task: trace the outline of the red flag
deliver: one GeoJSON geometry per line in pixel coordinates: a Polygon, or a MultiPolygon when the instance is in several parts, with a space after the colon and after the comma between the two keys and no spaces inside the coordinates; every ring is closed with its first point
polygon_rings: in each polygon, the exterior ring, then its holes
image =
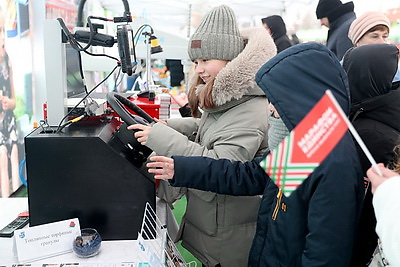
{"type": "Polygon", "coordinates": [[[288,197],[314,170],[326,157],[334,148],[344,135],[348,128],[346,118],[343,118],[343,112],[330,95],[326,93],[304,118],[279,145],[279,146],[270,153],[260,164],[271,178],[283,192],[288,197]]]}

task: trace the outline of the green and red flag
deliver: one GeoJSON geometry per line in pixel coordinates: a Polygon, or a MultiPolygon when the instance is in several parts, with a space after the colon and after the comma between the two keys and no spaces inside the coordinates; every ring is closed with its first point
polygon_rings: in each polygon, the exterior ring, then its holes
{"type": "Polygon", "coordinates": [[[267,174],[283,192],[288,197],[314,170],[334,148],[344,135],[348,128],[347,119],[331,93],[327,92],[296,127],[290,133],[260,164],[267,174]]]}

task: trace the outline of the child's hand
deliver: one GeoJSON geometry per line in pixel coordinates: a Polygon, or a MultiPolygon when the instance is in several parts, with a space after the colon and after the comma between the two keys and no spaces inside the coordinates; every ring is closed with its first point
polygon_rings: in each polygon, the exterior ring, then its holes
{"type": "Polygon", "coordinates": [[[378,174],[374,168],[372,167],[367,171],[367,175],[370,181],[372,186],[371,189],[372,193],[375,193],[376,190],[380,185],[382,183],[388,179],[394,176],[398,176],[399,174],[385,167],[383,167],[385,166],[381,163],[377,165],[377,166],[382,174],[382,176],[378,174]]]}
{"type": "Polygon", "coordinates": [[[153,173],[155,174],[154,178],[157,179],[172,179],[174,175],[174,161],[172,158],[161,156],[153,156],[149,159],[154,162],[150,162],[145,165],[149,168],[148,171],[149,173],[153,173]]]}
{"type": "Polygon", "coordinates": [[[139,142],[143,145],[146,145],[147,140],[150,133],[152,129],[152,127],[141,124],[135,124],[128,126],[127,129],[132,130],[139,130],[135,132],[134,135],[138,142],[139,142]]]}

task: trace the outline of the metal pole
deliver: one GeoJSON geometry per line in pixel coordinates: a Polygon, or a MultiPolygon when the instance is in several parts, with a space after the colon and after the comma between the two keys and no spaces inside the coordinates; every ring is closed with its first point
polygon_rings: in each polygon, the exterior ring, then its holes
{"type": "MultiPolygon", "coordinates": [[[[185,88],[185,93],[188,94],[189,88],[189,71],[191,64],[191,62],[187,60],[182,60],[182,64],[184,65],[184,70],[185,88]]],[[[187,34],[187,38],[190,38],[191,32],[191,22],[192,8],[192,4],[189,4],[188,13],[188,22],[187,29],[188,27],[187,34]]]]}
{"type": "Polygon", "coordinates": [[[151,85],[153,84],[151,77],[151,53],[150,34],[146,34],[146,39],[147,37],[146,43],[147,47],[146,62],[146,89],[149,90],[151,85]]]}

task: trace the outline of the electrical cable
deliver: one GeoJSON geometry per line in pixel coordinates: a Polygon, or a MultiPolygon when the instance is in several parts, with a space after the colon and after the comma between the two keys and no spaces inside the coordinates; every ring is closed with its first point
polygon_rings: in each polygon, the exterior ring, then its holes
{"type": "Polygon", "coordinates": [[[59,128],[58,132],[60,132],[67,126],[71,124],[79,121],[87,115],[82,115],[80,116],[79,116],[71,120],[70,120],[64,124],[59,128]]]}
{"type": "Polygon", "coordinates": [[[103,80],[90,90],[87,95],[86,95],[70,110],[61,120],[57,128],[56,133],[60,132],[60,128],[62,129],[67,125],[62,125],[63,121],[80,105],[83,101],[89,97],[92,92],[109,78],[119,66],[118,65],[114,67],[114,68],[103,80]]]}
{"type": "Polygon", "coordinates": [[[69,42],[74,49],[78,51],[86,51],[92,44],[96,31],[95,31],[91,21],[92,18],[100,18],[103,20],[107,20],[106,18],[91,16],[90,15],[87,19],[90,31],[89,35],[89,39],[86,46],[84,47],[81,46],[66,26],[62,18],[57,18],[69,42]]]}
{"type": "Polygon", "coordinates": [[[119,61],[119,59],[115,57],[104,54],[95,54],[83,49],[80,43],[75,39],[73,35],[66,26],[62,18],[57,18],[58,22],[59,20],[60,25],[63,30],[66,37],[68,41],[74,49],[80,52],[82,51],[89,55],[94,56],[103,56],[119,61]]]}
{"type": "MultiPolygon", "coordinates": [[[[124,8],[124,17],[115,17],[113,20],[102,17],[94,16],[87,16],[87,24],[90,30],[89,39],[86,46],[84,47],[80,44],[66,26],[62,18],[57,18],[64,33],[68,41],[74,49],[78,51],[79,57],[79,64],[81,77],[84,83],[86,95],[63,117],[58,126],[56,132],[60,132],[64,128],[74,122],[74,120],[67,121],[63,126],[62,123],[83,101],[89,101],[86,99],[90,99],[90,93],[92,92],[99,86],[107,80],[115,71],[117,67],[121,66],[121,61],[114,57],[109,56],[104,54],[94,54],[86,50],[92,45],[92,43],[94,36],[98,31],[94,29],[91,19],[98,19],[104,21],[125,22],[127,23],[132,21],[132,18],[130,14],[129,5],[127,1],[123,0],[124,8]],[[95,56],[106,56],[110,58],[115,59],[118,63],[110,73],[98,84],[88,92],[87,89],[83,71],[82,66],[81,53],[82,51],[90,55],[95,56]]],[[[83,27],[83,22],[82,18],[83,14],[83,7],[86,1],[87,0],[81,0],[78,7],[77,27],[83,27]]],[[[147,24],[143,24],[138,30],[135,35],[131,31],[131,39],[133,44],[135,39],[138,34],[141,34],[145,27],[150,27],[152,35],[154,31],[152,27],[147,24]]],[[[135,62],[137,63],[135,47],[134,45],[133,50],[133,54],[135,62]]],[[[117,87],[117,81],[121,71],[121,68],[117,76],[115,83],[115,91],[117,87]]],[[[122,77],[121,80],[118,84],[122,83],[122,77]]]]}
{"type": "MultiPolygon", "coordinates": [[[[63,30],[68,41],[74,49],[78,51],[79,62],[80,74],[85,87],[86,96],[81,99],[68,113],[60,122],[57,128],[56,132],[59,132],[68,125],[70,124],[68,121],[65,125],[61,125],[64,120],[84,101],[89,97],[90,93],[107,80],[120,64],[119,59],[103,54],[94,54],[86,50],[88,45],[84,49],[74,37],[66,26],[62,18],[58,18],[60,25],[63,30]],[[104,79],[89,92],[88,93],[86,84],[85,80],[82,65],[82,60],[80,52],[82,51],[90,55],[95,56],[106,56],[115,60],[118,62],[117,66],[111,71],[109,75],[104,79]]],[[[93,18],[104,20],[108,20],[106,18],[90,16],[88,18],[88,22],[91,25],[90,19],[93,18]]],[[[91,42],[91,38],[89,38],[88,44],[89,46],[91,42]]],[[[92,38],[92,33],[91,36],[92,38]]]]}
{"type": "Polygon", "coordinates": [[[88,94],[86,83],[85,76],[84,78],[84,73],[82,65],[81,51],[78,51],[78,61],[80,62],[78,62],[80,74],[83,84],[84,88],[86,94],[88,94]]]}
{"type": "Polygon", "coordinates": [[[121,68],[120,68],[117,75],[115,79],[114,87],[113,91],[116,92],[117,92],[117,86],[121,84],[123,78],[123,74],[121,77],[120,81],[118,83],[118,79],[121,73],[121,68]]]}
{"type": "MultiPolygon", "coordinates": [[[[46,118],[45,120],[40,120],[39,122],[39,126],[42,130],[42,132],[47,133],[54,133],[54,131],[48,123],[46,118]]],[[[32,134],[36,129],[37,128],[33,128],[31,132],[28,135],[32,134]]]]}
{"type": "MultiPolygon", "coordinates": [[[[124,20],[128,20],[125,22],[131,21],[130,11],[129,4],[127,0],[122,0],[124,7],[124,17],[122,18],[116,18],[115,17],[114,22],[123,22],[124,20]]],[[[86,0],[81,0],[79,3],[78,7],[77,18],[77,25],[75,26],[82,27],[83,27],[83,8],[86,2],[86,0]]]]}
{"type": "Polygon", "coordinates": [[[95,32],[94,31],[93,26],[91,22],[91,16],[88,16],[87,19],[87,23],[89,27],[90,31],[89,40],[86,46],[82,48],[80,48],[82,49],[77,51],[85,51],[91,46],[94,36],[95,32]]]}
{"type": "Polygon", "coordinates": [[[66,26],[62,18],[58,18],[60,25],[63,30],[68,41],[74,49],[78,51],[79,59],[79,64],[81,77],[84,83],[86,95],[68,112],[60,122],[57,128],[56,132],[60,132],[65,127],[73,122],[69,121],[62,125],[62,123],[80,104],[88,98],[91,92],[92,92],[99,86],[107,80],[116,69],[116,68],[120,66],[120,62],[117,58],[106,55],[104,55],[116,60],[118,63],[110,73],[98,84],[90,91],[88,93],[85,81],[82,67],[81,56],[80,52],[84,52],[90,55],[101,56],[105,54],[94,54],[87,51],[87,49],[90,45],[94,34],[92,30],[93,28],[91,21],[91,19],[99,19],[103,20],[108,21],[108,19],[102,17],[88,16],[88,24],[91,30],[89,40],[87,45],[83,48],[79,43],[74,37],[66,26]]]}
{"type": "Polygon", "coordinates": [[[148,27],[150,28],[151,32],[150,34],[153,34],[154,32],[154,31],[151,25],[147,24],[142,24],[137,30],[134,36],[132,31],[132,34],[131,32],[132,38],[132,43],[134,43],[133,48],[134,62],[135,60],[136,64],[139,64],[136,57],[136,47],[139,40],[139,38],[145,28],[148,27]],[[135,40],[136,38],[136,42],[135,40]]]}
{"type": "Polygon", "coordinates": [[[140,26],[137,30],[133,38],[133,39],[137,38],[135,45],[135,48],[139,39],[140,34],[142,33],[145,27],[149,27],[151,29],[151,33],[149,34],[154,34],[154,31],[151,25],[147,24],[144,24],[140,26]]]}
{"type": "Polygon", "coordinates": [[[59,23],[68,41],[75,50],[79,50],[81,46],[80,45],[75,39],[69,30],[66,26],[62,18],[57,18],[57,20],[59,23]]]}
{"type": "Polygon", "coordinates": [[[123,73],[119,81],[116,85],[117,88],[120,84],[121,84],[123,80],[124,75],[123,73]]]}
{"type": "MultiPolygon", "coordinates": [[[[136,56],[136,45],[133,45],[133,50],[132,48],[133,51],[134,61],[138,64],[136,56]]],[[[134,44],[134,38],[133,31],[131,31],[131,40],[132,44],[134,44]]]]}
{"type": "Polygon", "coordinates": [[[88,51],[82,51],[85,53],[92,56],[102,56],[110,58],[116,60],[118,63],[120,60],[118,58],[104,54],[95,54],[88,51]]]}
{"type": "MultiPolygon", "coordinates": [[[[90,47],[90,46],[94,36],[95,31],[93,30],[93,26],[91,20],[92,19],[97,19],[105,21],[111,21],[111,20],[103,17],[93,16],[89,16],[87,19],[90,30],[90,33],[88,42],[86,46],[82,47],[79,42],[75,39],[73,35],[66,26],[62,18],[57,18],[58,22],[59,20],[60,25],[63,30],[68,41],[74,49],[78,51],[82,51],[90,55],[95,56],[101,55],[104,56],[114,59],[118,62],[120,60],[116,58],[105,54],[94,54],[86,50],[90,47]]],[[[132,43],[134,43],[133,52],[134,61],[137,63],[136,51],[136,46],[139,40],[139,37],[146,27],[149,27],[151,31],[150,34],[151,34],[155,33],[151,25],[147,24],[142,24],[138,29],[134,36],[132,30],[131,32],[130,30],[131,34],[132,43]]]]}
{"type": "Polygon", "coordinates": [[[26,158],[25,156],[21,162],[20,161],[19,168],[19,177],[24,186],[28,187],[27,186],[27,182],[24,176],[23,171],[24,173],[24,168],[23,168],[26,162],[26,158]]]}

